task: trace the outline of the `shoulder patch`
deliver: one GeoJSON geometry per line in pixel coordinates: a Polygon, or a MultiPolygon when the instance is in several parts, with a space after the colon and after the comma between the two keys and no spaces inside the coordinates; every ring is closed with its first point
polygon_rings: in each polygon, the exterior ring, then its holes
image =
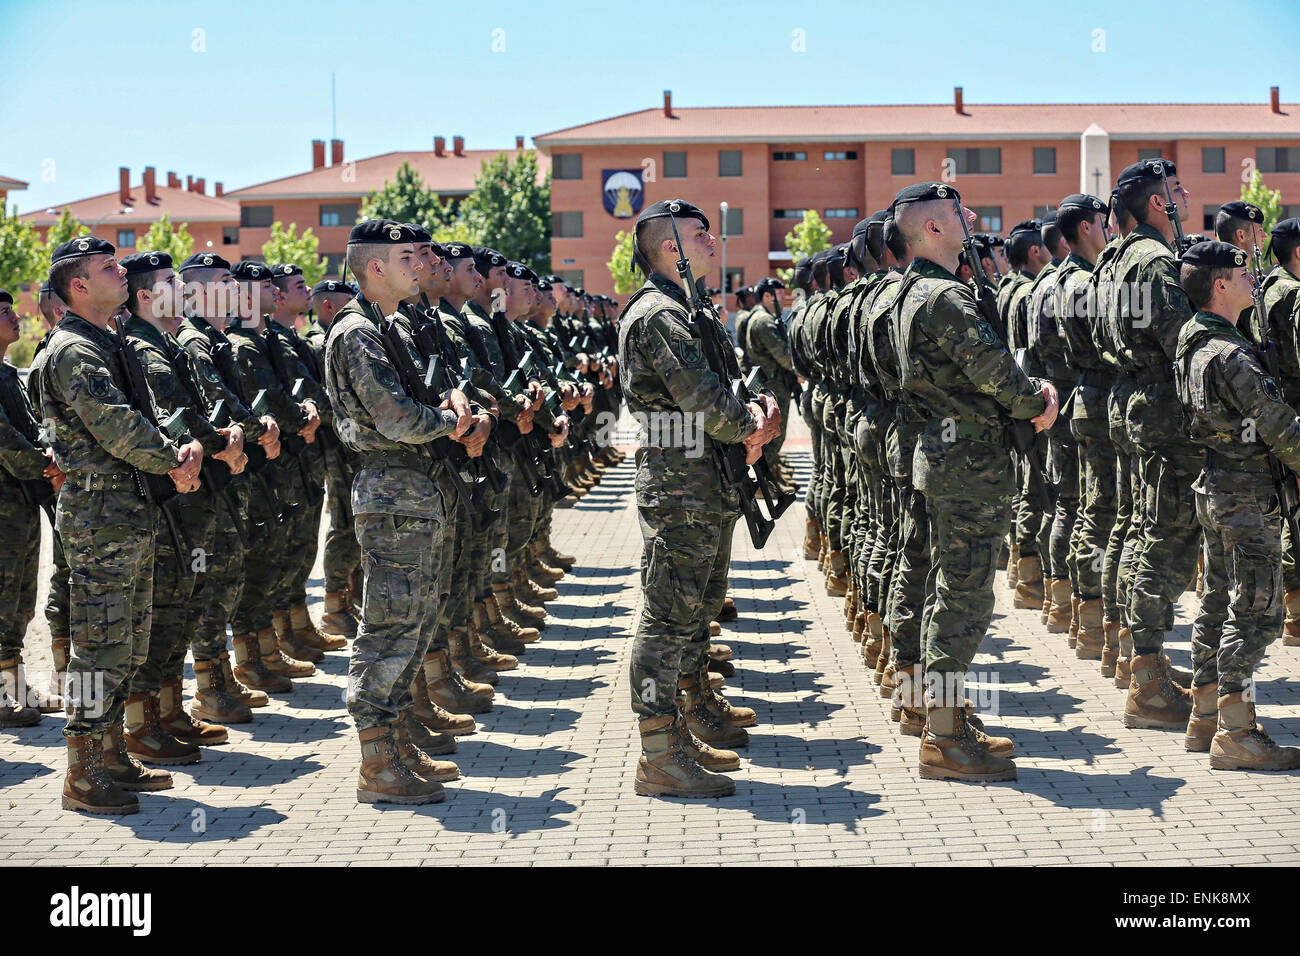
{"type": "Polygon", "coordinates": [[[995,346],[1001,343],[995,331],[986,321],[981,318],[975,318],[974,323],[979,340],[985,344],[991,346],[995,346]]]}
{"type": "Polygon", "coordinates": [[[107,399],[112,391],[112,379],[106,372],[98,371],[89,373],[87,380],[87,391],[90,397],[99,400],[107,399]]]}
{"type": "Polygon", "coordinates": [[[386,389],[395,391],[397,386],[397,380],[394,371],[387,365],[376,361],[372,363],[372,367],[374,376],[379,385],[386,389]]]}
{"type": "Polygon", "coordinates": [[[689,367],[698,367],[704,365],[704,361],[700,339],[684,339],[678,341],[678,354],[683,364],[689,367]]]}
{"type": "Polygon", "coordinates": [[[220,383],[220,375],[213,365],[204,363],[203,368],[204,378],[209,382],[215,384],[220,383]]]}
{"type": "Polygon", "coordinates": [[[1282,402],[1282,394],[1280,389],[1272,377],[1265,376],[1261,382],[1261,387],[1265,395],[1271,400],[1275,402],[1282,402]]]}

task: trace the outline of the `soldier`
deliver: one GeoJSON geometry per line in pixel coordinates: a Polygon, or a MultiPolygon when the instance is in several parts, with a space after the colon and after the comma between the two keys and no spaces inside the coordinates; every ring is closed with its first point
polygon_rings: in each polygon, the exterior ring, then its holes
{"type": "MultiPolygon", "coordinates": [[[[1259,251],[1265,247],[1267,237],[1263,228],[1264,212],[1255,204],[1236,199],[1222,205],[1216,214],[1214,234],[1218,241],[1230,244],[1243,251],[1249,259],[1253,254],[1263,255],[1259,251]]],[[[1249,308],[1242,313],[1237,328],[1258,346],[1266,342],[1266,330],[1260,328],[1253,309],[1249,308]]],[[[1278,341],[1279,355],[1295,351],[1286,347],[1294,340],[1294,332],[1278,341]]],[[[1288,355],[1286,371],[1295,372],[1295,365],[1288,355]]]]}
{"type": "Polygon", "coordinates": [[[782,430],[777,439],[764,445],[764,456],[773,472],[785,487],[792,488],[789,477],[781,467],[778,455],[785,439],[785,427],[792,395],[790,382],[794,375],[786,329],[779,317],[782,310],[778,295],[786,286],[778,279],[768,277],[760,281],[754,289],[756,299],[745,325],[742,349],[752,365],[761,369],[765,378],[765,386],[774,394],[781,416],[782,430]]]}
{"type": "MultiPolygon", "coordinates": [[[[630,673],[633,711],[638,715],[642,754],[637,766],[635,788],[642,795],[713,797],[734,794],[734,781],[713,771],[739,767],[739,755],[710,746],[745,745],[748,736],[742,728],[755,722],[753,710],[732,707],[708,685],[707,672],[708,621],[715,617],[724,599],[732,530],[738,515],[734,490],[723,488],[715,458],[670,440],[638,449],[637,501],[644,542],[642,577],[645,602],[633,646],[630,673]]],[[[701,337],[714,331],[696,327],[684,289],[674,277],[678,258],[686,258],[694,275],[705,276],[712,270],[717,248],[703,211],[683,200],[658,201],[641,213],[636,224],[634,255],[648,280],[630,299],[619,321],[619,366],[623,392],[633,414],[692,416],[711,441],[744,442],[751,464],[779,429],[774,399],[743,406],[710,370],[703,356],[701,337]]]]}
{"type": "MultiPolygon", "coordinates": [[[[356,724],[362,752],[357,788],[358,802],[420,804],[444,799],[442,782],[460,776],[455,763],[434,760],[414,743],[410,688],[422,660],[421,636],[428,633],[423,619],[436,611],[445,510],[434,473],[434,460],[421,449],[442,436],[463,437],[475,423],[464,397],[447,393],[437,409],[417,402],[404,389],[381,327],[405,299],[417,294],[420,265],[415,255],[413,229],[390,220],[369,220],[352,227],[346,260],[361,292],[338,313],[326,349],[326,386],[337,416],[350,424],[339,427],[344,440],[361,457],[353,485],[353,504],[363,568],[363,618],[352,648],[346,705],[356,724]]],[[[393,329],[415,361],[418,351],[398,326],[393,329]]]]}
{"type": "Polygon", "coordinates": [[[117,344],[106,328],[128,295],[126,276],[110,243],[87,235],[62,243],[52,254],[50,285],[70,309],[51,335],[41,388],[43,418],[52,423],[55,461],[68,476],[59,493],[56,525],[61,535],[70,576],[70,617],[72,636],[66,725],[69,765],[62,792],[63,808],[103,814],[137,813],[138,801],[130,791],[168,789],[173,782],[167,772],[147,770],[126,752],[122,724],[123,708],[134,672],[148,650],[156,517],[139,497],[137,472],[168,475],[181,494],[197,489],[203,447],[193,439],[178,447],[128,404],[116,365],[117,344]]]}
{"type": "Polygon", "coordinates": [[[1251,305],[1253,281],[1244,252],[1225,242],[1197,242],[1182,256],[1180,285],[1197,311],[1178,334],[1175,366],[1178,393],[1189,414],[1191,439],[1206,448],[1204,467],[1195,483],[1197,517],[1205,536],[1205,585],[1201,608],[1193,628],[1193,707],[1186,729],[1186,749],[1209,754],[1212,769],[1285,770],[1300,766],[1300,748],[1278,746],[1255,720],[1254,670],[1279,631],[1284,612],[1279,571],[1281,556],[1279,491],[1270,472],[1269,455],[1286,465],[1283,481],[1295,481],[1300,468],[1300,420],[1237,327],[1238,316],[1251,305]]]}
{"type": "MultiPolygon", "coordinates": [[[[811,384],[801,390],[799,398],[801,416],[808,425],[811,434],[812,464],[809,480],[804,492],[806,516],[803,552],[804,558],[810,560],[819,557],[823,532],[816,501],[820,490],[821,451],[820,446],[820,424],[812,413],[812,388],[811,384]]],[[[801,381],[812,383],[811,351],[803,331],[809,302],[816,291],[811,269],[811,257],[803,257],[795,265],[793,275],[795,290],[795,302],[787,321],[787,336],[790,346],[792,365],[801,381]]]]}
{"type": "Polygon", "coordinates": [[[1015,779],[1014,761],[994,753],[1010,751],[1010,741],[985,736],[968,722],[963,680],[992,618],[994,568],[1009,521],[1007,502],[1010,492],[1008,418],[1031,419],[1037,432],[1052,427],[1058,410],[1055,390],[1049,382],[1039,386],[1024,375],[980,314],[970,288],[954,277],[964,232],[962,218],[975,219],[953,188],[941,183],[922,183],[905,188],[894,200],[895,218],[915,257],[893,307],[902,385],[929,417],[915,452],[913,478],[929,509],[931,565],[924,620],[927,721],[920,749],[920,771],[922,778],[979,781],[1015,779]]]}
{"type": "Polygon", "coordinates": [[[752,366],[747,350],[746,341],[746,326],[755,303],[756,287],[743,286],[735,290],[735,294],[737,302],[737,310],[733,317],[733,325],[736,345],[739,350],[738,358],[742,372],[747,374],[752,366]]]}

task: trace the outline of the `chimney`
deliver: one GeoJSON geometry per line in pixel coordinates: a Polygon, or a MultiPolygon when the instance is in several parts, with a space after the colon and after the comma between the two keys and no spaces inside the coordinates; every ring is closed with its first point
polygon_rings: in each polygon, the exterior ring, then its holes
{"type": "Polygon", "coordinates": [[[1271,112],[1278,114],[1282,113],[1280,106],[1280,91],[1278,86],[1272,86],[1270,89],[1270,94],[1271,112]]]}
{"type": "Polygon", "coordinates": [[[186,179],[186,186],[185,188],[187,192],[194,192],[194,178],[191,174],[187,174],[186,179]]]}
{"type": "Polygon", "coordinates": [[[129,181],[130,175],[129,168],[125,167],[119,167],[119,194],[118,198],[121,205],[127,205],[131,202],[129,181]]]}
{"type": "Polygon", "coordinates": [[[445,137],[441,136],[435,136],[433,141],[434,143],[434,152],[436,157],[443,157],[445,154],[445,146],[446,144],[445,137]]]}
{"type": "Polygon", "coordinates": [[[143,176],[143,180],[146,201],[149,205],[156,203],[158,198],[156,183],[156,169],[151,166],[145,168],[143,176]]]}
{"type": "Polygon", "coordinates": [[[344,161],[343,142],[341,139],[333,139],[330,141],[331,151],[331,166],[341,166],[344,161]]]}
{"type": "Polygon", "coordinates": [[[954,107],[957,114],[965,115],[963,93],[963,88],[959,86],[954,87],[954,107]]]}
{"type": "Polygon", "coordinates": [[[663,108],[664,116],[668,118],[673,118],[672,109],[672,90],[663,90],[663,108]]]}
{"type": "Polygon", "coordinates": [[[515,142],[515,146],[516,150],[524,150],[524,136],[516,136],[515,142]]]}
{"type": "Polygon", "coordinates": [[[195,192],[201,195],[205,195],[205,178],[201,177],[195,180],[195,192]]]}
{"type": "Polygon", "coordinates": [[[465,141],[463,136],[453,136],[453,152],[455,156],[464,156],[464,145],[465,141]]]}
{"type": "Polygon", "coordinates": [[[316,139],[312,141],[311,145],[312,149],[312,169],[315,170],[325,167],[325,141],[316,139]]]}
{"type": "Polygon", "coordinates": [[[167,176],[167,188],[180,188],[180,180],[178,175],[173,171],[168,171],[167,176]]]}
{"type": "Polygon", "coordinates": [[[224,196],[224,190],[222,182],[219,181],[214,184],[214,193],[215,197],[220,198],[224,196]]]}

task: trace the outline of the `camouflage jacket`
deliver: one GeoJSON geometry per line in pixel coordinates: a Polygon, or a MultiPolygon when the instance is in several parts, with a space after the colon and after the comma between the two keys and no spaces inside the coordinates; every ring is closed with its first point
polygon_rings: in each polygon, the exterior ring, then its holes
{"type": "Polygon", "coordinates": [[[740,366],[744,373],[748,373],[752,365],[748,353],[746,341],[746,327],[753,308],[738,310],[733,317],[733,325],[735,332],[735,343],[741,349],[740,366]]]}
{"type": "Polygon", "coordinates": [[[900,372],[892,319],[893,306],[904,277],[903,273],[896,270],[890,270],[881,277],[864,303],[862,325],[862,344],[859,353],[862,379],[874,379],[884,399],[891,403],[899,402],[901,390],[900,372]]]}
{"type": "Polygon", "coordinates": [[[118,342],[113,335],[69,311],[57,325],[48,343],[48,356],[41,372],[42,420],[53,424],[52,443],[56,464],[69,475],[69,482],[76,484],[78,473],[126,474],[129,466],[152,474],[164,474],[178,464],[179,448],[128,403],[118,370],[118,342]]]}
{"type": "Polygon", "coordinates": [[[830,319],[838,293],[835,289],[815,294],[810,300],[804,324],[804,331],[815,384],[823,393],[831,388],[832,359],[830,353],[829,334],[830,319]]]}
{"type": "Polygon", "coordinates": [[[735,443],[752,434],[757,422],[706,363],[700,335],[710,331],[695,328],[684,292],[669,278],[654,273],[629,300],[619,320],[619,378],[629,411],[643,423],[642,443],[637,452],[636,490],[638,507],[670,507],[721,514],[736,508],[735,491],[724,486],[708,442],[735,443]]]}
{"type": "MultiPolygon", "coordinates": [[[[246,443],[257,441],[267,430],[258,417],[253,415],[231,386],[242,387],[242,382],[228,383],[222,377],[213,358],[214,350],[219,347],[233,350],[225,335],[203,318],[187,317],[180,325],[176,334],[177,341],[189,358],[193,379],[205,402],[204,414],[210,414],[218,401],[222,401],[231,421],[239,425],[244,433],[246,443]]],[[[250,402],[255,401],[256,393],[244,396],[250,402]]]]}
{"type": "Polygon", "coordinates": [[[500,420],[513,422],[517,419],[520,410],[503,386],[503,379],[499,379],[491,362],[491,354],[483,340],[483,334],[477,325],[471,324],[467,311],[456,311],[446,299],[441,299],[435,309],[442,326],[461,360],[467,360],[471,380],[484,398],[492,397],[497,403],[500,420]]]}
{"type": "Polygon", "coordinates": [[[1277,348],[1280,385],[1289,404],[1300,405],[1300,339],[1297,335],[1297,323],[1300,319],[1300,279],[1280,264],[1266,276],[1261,284],[1269,337],[1277,348]]]}
{"type": "Polygon", "coordinates": [[[289,370],[291,382],[300,378],[303,382],[303,400],[313,402],[316,406],[323,425],[328,426],[332,424],[333,418],[327,394],[320,377],[323,370],[316,366],[314,352],[291,325],[287,326],[268,316],[265,317],[268,348],[274,343],[278,346],[283,367],[289,370]]]}
{"type": "Polygon", "coordinates": [[[1013,297],[1018,290],[1032,282],[1032,277],[1022,271],[1015,271],[1004,276],[998,287],[995,297],[999,314],[1003,320],[1008,346],[1011,350],[1024,347],[1026,343],[1023,338],[1017,338],[1018,330],[1013,319],[1011,305],[1013,297]]]}
{"type": "Polygon", "coordinates": [[[800,289],[795,292],[795,302],[786,320],[787,338],[790,348],[793,369],[799,376],[811,382],[811,373],[804,335],[804,323],[807,313],[807,300],[800,289]]]}
{"type": "MultiPolygon", "coordinates": [[[[418,447],[450,434],[457,424],[454,412],[424,405],[407,395],[386,352],[382,333],[371,313],[373,305],[359,295],[336,313],[326,347],[325,385],[339,425],[340,439],[362,458],[352,486],[352,503],[355,514],[376,513],[407,515],[429,519],[443,514],[434,461],[418,447]]],[[[424,358],[398,322],[399,335],[418,371],[424,372],[424,358]]]]}
{"type": "Polygon", "coordinates": [[[1253,346],[1231,322],[1217,315],[1200,310],[1181,328],[1176,345],[1175,370],[1178,396],[1186,407],[1191,440],[1212,450],[1214,467],[1264,472],[1270,451],[1294,472],[1300,473],[1300,426],[1295,409],[1284,401],[1280,388],[1264,370],[1253,346]]]}
{"type": "Polygon", "coordinates": [[[225,335],[231,346],[236,369],[240,377],[242,390],[250,402],[265,389],[269,412],[279,425],[282,439],[295,434],[307,423],[307,417],[303,408],[292,396],[288,387],[283,386],[272,365],[264,332],[252,332],[240,322],[236,322],[225,329],[225,335]]]}
{"type": "Polygon", "coordinates": [[[190,374],[188,368],[176,369],[176,364],[184,361],[183,353],[175,339],[158,330],[139,317],[133,315],[123,324],[127,340],[137,353],[153,398],[157,417],[162,420],[181,410],[189,434],[200,442],[206,456],[223,451],[227,441],[208,421],[205,409],[196,406],[182,382],[182,376],[190,374]]]}
{"type": "Polygon", "coordinates": [[[1042,271],[1031,288],[1028,310],[1029,343],[1046,376],[1052,380],[1061,392],[1060,399],[1063,404],[1069,391],[1078,381],[1079,368],[1068,360],[1065,326],[1068,320],[1067,312],[1063,307],[1062,285],[1070,274],[1092,266],[1086,260],[1072,254],[1060,263],[1042,271]]]}
{"type": "Polygon", "coordinates": [[[746,339],[743,348],[751,363],[761,369],[766,377],[769,387],[784,388],[782,372],[793,368],[786,330],[777,316],[773,315],[760,303],[750,313],[745,331],[746,339]]]}
{"type": "Polygon", "coordinates": [[[8,476],[17,479],[38,479],[43,477],[44,469],[49,461],[41,449],[32,444],[20,429],[26,429],[25,423],[10,421],[6,413],[9,406],[25,411],[32,419],[36,418],[29,404],[17,371],[13,366],[4,361],[0,361],[0,392],[5,393],[5,399],[0,402],[0,483],[5,483],[8,476]]]}

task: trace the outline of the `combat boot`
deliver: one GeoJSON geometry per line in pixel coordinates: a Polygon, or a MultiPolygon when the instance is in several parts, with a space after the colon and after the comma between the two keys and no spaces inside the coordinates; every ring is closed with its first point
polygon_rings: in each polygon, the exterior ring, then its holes
{"type": "Polygon", "coordinates": [[[748,734],[744,729],[733,726],[723,720],[707,705],[705,700],[707,680],[702,680],[700,671],[690,674],[683,674],[679,681],[680,708],[685,718],[687,728],[697,737],[706,743],[727,748],[738,748],[748,746],[748,734]]]}
{"type": "Polygon", "coordinates": [[[501,613],[523,626],[543,628],[546,620],[546,614],[544,610],[520,603],[508,582],[493,582],[492,587],[493,596],[501,613]]]}
{"type": "Polygon", "coordinates": [[[572,555],[558,551],[551,542],[548,534],[543,539],[542,555],[547,559],[548,564],[559,568],[567,572],[571,571],[576,562],[576,558],[572,555]]]}
{"type": "Polygon", "coordinates": [[[344,636],[324,633],[313,623],[306,603],[299,603],[292,606],[289,611],[289,620],[295,637],[298,643],[316,651],[333,651],[345,648],[348,640],[344,636]]]}
{"type": "Polygon", "coordinates": [[[425,670],[421,665],[416,671],[412,684],[413,704],[408,714],[430,732],[450,739],[451,747],[447,750],[438,750],[437,746],[446,746],[447,740],[435,745],[428,740],[416,742],[422,749],[434,756],[455,751],[454,736],[469,735],[476,733],[476,721],[468,714],[451,713],[430,698],[425,670]]]}
{"type": "Polygon", "coordinates": [[[359,731],[359,736],[362,758],[357,785],[356,796],[359,803],[423,804],[442,801],[446,797],[441,783],[416,776],[401,759],[392,729],[386,726],[381,726],[359,731]]]}
{"type": "Polygon", "coordinates": [[[729,661],[733,658],[733,653],[730,645],[710,643],[708,647],[707,656],[714,661],[729,661]]]}
{"type": "MultiPolygon", "coordinates": [[[[220,661],[195,661],[194,670],[197,686],[195,698],[192,708],[194,713],[202,719],[227,723],[248,723],[252,721],[252,712],[250,707],[232,695],[226,686],[220,661]]],[[[167,691],[169,699],[176,698],[175,707],[181,712],[175,715],[178,720],[185,713],[179,702],[180,690],[178,685],[174,693],[167,691]]],[[[165,692],[170,681],[164,684],[165,692]]]]}
{"type": "Polygon", "coordinates": [[[548,563],[540,554],[536,554],[528,568],[528,575],[541,586],[552,586],[566,576],[564,570],[548,563]]]}
{"type": "Polygon", "coordinates": [[[1161,659],[1162,667],[1167,676],[1178,686],[1187,689],[1191,689],[1193,676],[1191,671],[1173,666],[1171,661],[1167,654],[1162,654],[1161,659]]]}
{"type": "Polygon", "coordinates": [[[518,666],[517,658],[510,654],[500,652],[485,645],[477,631],[471,627],[468,632],[467,638],[470,651],[472,656],[483,665],[497,672],[515,670],[518,666]]]}
{"type": "Polygon", "coordinates": [[[1278,771],[1300,767],[1300,748],[1277,745],[1255,720],[1255,703],[1244,699],[1242,693],[1221,696],[1218,701],[1218,727],[1210,746],[1210,765],[1212,769],[1278,771]]]}
{"type": "Polygon", "coordinates": [[[709,637],[718,637],[721,633],[721,626],[718,621],[714,620],[709,622],[709,637]]]}
{"type": "Polygon", "coordinates": [[[516,577],[516,588],[515,592],[517,600],[522,598],[525,602],[544,609],[545,602],[553,601],[558,598],[558,592],[555,588],[542,586],[532,580],[524,570],[520,570],[516,577]]]}
{"type": "Polygon", "coordinates": [[[172,776],[166,771],[149,769],[145,767],[127,751],[123,726],[118,723],[108,727],[102,737],[104,763],[109,775],[118,786],[128,791],[154,791],[173,788],[174,783],[172,776]]]}
{"type": "Polygon", "coordinates": [[[253,634],[232,635],[232,645],[235,661],[232,674],[242,683],[253,689],[277,693],[293,691],[293,684],[287,677],[270,671],[261,658],[258,636],[253,634]]]}
{"type": "MultiPolygon", "coordinates": [[[[272,619],[276,645],[281,655],[288,660],[315,664],[323,661],[325,656],[322,650],[306,646],[296,633],[288,610],[273,611],[272,619]]],[[[291,674],[288,676],[310,676],[306,674],[291,674]]]]}
{"type": "Polygon", "coordinates": [[[453,628],[448,631],[448,649],[451,662],[455,669],[468,680],[478,683],[484,683],[495,686],[499,680],[496,671],[477,660],[471,650],[468,631],[464,628],[453,628]]]}
{"type": "Polygon", "coordinates": [[[487,623],[487,629],[495,633],[499,632],[511,638],[524,644],[531,644],[540,639],[540,632],[537,628],[521,626],[502,614],[495,600],[489,598],[475,603],[475,607],[481,606],[487,623]]]}
{"type": "Polygon", "coordinates": [[[712,747],[690,733],[680,712],[677,713],[675,726],[681,737],[683,749],[705,770],[715,772],[725,772],[739,769],[740,757],[735,751],[712,747]]]}
{"type": "Polygon", "coordinates": [[[874,670],[876,666],[883,643],[883,620],[880,614],[875,611],[868,611],[865,617],[865,628],[863,644],[863,656],[867,667],[874,670]]]}
{"type": "Polygon", "coordinates": [[[1284,646],[1300,646],[1300,590],[1286,591],[1285,596],[1284,646]]]}
{"type": "Polygon", "coordinates": [[[725,678],[729,678],[735,675],[735,666],[729,661],[717,660],[709,656],[706,660],[706,666],[709,671],[718,674],[725,678]]]}
{"type": "Polygon", "coordinates": [[[1101,657],[1101,676],[1109,678],[1115,678],[1120,651],[1118,636],[1122,625],[1118,622],[1103,619],[1103,631],[1104,639],[1101,657]]]}
{"type": "Polygon", "coordinates": [[[892,650],[891,636],[888,627],[882,627],[882,641],[873,672],[873,682],[877,684],[882,683],[886,670],[890,668],[891,663],[890,658],[892,650]]]}
{"type": "Polygon", "coordinates": [[[820,526],[817,519],[806,519],[805,530],[805,538],[803,546],[803,552],[805,560],[812,560],[818,556],[821,537],[820,526]]]}
{"type": "Polygon", "coordinates": [[[1185,750],[1192,752],[1209,752],[1212,741],[1218,729],[1218,683],[1204,685],[1204,687],[1192,687],[1192,710],[1186,727],[1185,750]]]}
{"type": "Polygon", "coordinates": [[[51,643],[52,661],[55,674],[54,686],[61,695],[66,685],[67,672],[70,659],[71,642],[69,638],[52,638],[51,643]]]}
{"type": "Polygon", "coordinates": [[[0,662],[0,679],[7,695],[23,706],[35,709],[39,714],[52,713],[63,710],[62,700],[57,694],[52,695],[42,688],[29,684],[21,655],[0,662]]]}
{"type": "Polygon", "coordinates": [[[978,744],[992,756],[1011,759],[1015,755],[1014,744],[1010,738],[993,736],[986,733],[982,720],[974,713],[975,709],[972,702],[968,699],[963,710],[968,728],[978,744]]]}
{"type": "Polygon", "coordinates": [[[827,556],[829,552],[828,541],[827,536],[823,533],[820,537],[820,545],[817,560],[817,566],[819,571],[824,571],[826,566],[827,556]]]}
{"type": "Polygon", "coordinates": [[[114,782],[106,768],[102,734],[95,733],[67,738],[68,767],[63,786],[61,804],[63,809],[81,811],[94,814],[111,815],[136,813],[139,809],[138,799],[114,782]]]}
{"type": "Polygon", "coordinates": [[[346,639],[355,638],[357,630],[357,621],[349,612],[345,592],[324,592],[324,611],[321,622],[321,629],[327,634],[343,638],[346,645],[346,639]]]}
{"type": "Polygon", "coordinates": [[[1119,649],[1114,678],[1116,686],[1127,691],[1131,683],[1131,669],[1132,645],[1131,630],[1126,626],[1121,626],[1117,634],[1119,649]]]}
{"type": "Polygon", "coordinates": [[[1191,698],[1189,692],[1173,683],[1164,669],[1160,653],[1134,656],[1131,662],[1132,678],[1126,701],[1123,722],[1127,728],[1185,729],[1191,713],[1191,698]]]}
{"type": "Polygon", "coordinates": [[[931,706],[927,710],[927,723],[921,739],[919,763],[919,774],[922,779],[947,779],[978,782],[996,782],[1016,779],[1016,766],[1011,759],[995,756],[982,746],[969,726],[964,708],[931,706]]]}
{"type": "Polygon", "coordinates": [[[1049,622],[1052,601],[1052,590],[1058,579],[1051,577],[1045,576],[1043,580],[1043,597],[1040,609],[1040,623],[1046,626],[1049,622]]]}
{"type": "Polygon", "coordinates": [[[1044,597],[1043,579],[1039,557],[1037,554],[1019,557],[1017,564],[1017,580],[1013,605],[1016,609],[1041,609],[1044,597]]]}
{"type": "Polygon", "coordinates": [[[729,622],[738,619],[738,612],[734,600],[729,595],[724,598],[723,605],[718,614],[717,619],[720,622],[729,622]]]}
{"type": "MultiPolygon", "coordinates": [[[[159,695],[159,722],[163,729],[178,739],[202,746],[221,744],[228,742],[228,729],[220,724],[209,723],[194,719],[183,707],[183,684],[180,676],[163,681],[159,695]]],[[[220,673],[219,662],[210,662],[207,666],[220,673]]],[[[251,711],[245,709],[251,721],[251,711]]],[[[196,672],[199,665],[205,662],[196,662],[196,672]]]]}
{"type": "Polygon", "coordinates": [[[1009,590],[1016,591],[1019,579],[1019,571],[1020,551],[1019,546],[1012,543],[1009,547],[1009,554],[1007,566],[1007,586],[1009,590]]]}
{"type": "Polygon", "coordinates": [[[850,575],[844,598],[844,617],[846,630],[851,631],[853,619],[856,613],[856,595],[857,589],[856,584],[850,575]]]}
{"type": "Polygon", "coordinates": [[[260,657],[266,669],[272,673],[289,678],[301,678],[315,674],[315,667],[313,663],[294,658],[286,654],[278,642],[273,628],[264,628],[257,633],[257,641],[260,657]]]}
{"type": "MultiPolygon", "coordinates": [[[[392,725],[400,756],[407,762],[406,744],[413,745],[421,754],[429,756],[439,756],[451,754],[457,750],[458,744],[455,736],[446,733],[432,732],[413,714],[411,710],[407,708],[392,725]]],[[[411,767],[417,773],[431,779],[455,779],[455,776],[430,778],[428,774],[411,767]]],[[[446,765],[455,768],[454,762],[446,765]]],[[[459,775],[457,769],[454,774],[459,775]]]]}
{"type": "Polygon", "coordinates": [[[478,714],[491,712],[494,690],[490,684],[467,681],[452,665],[447,651],[440,649],[426,653],[421,666],[425,676],[426,688],[430,701],[447,711],[457,714],[478,714]]]}
{"type": "Polygon", "coordinates": [[[522,655],[525,651],[525,644],[511,635],[507,629],[491,627],[484,605],[476,602],[472,607],[471,612],[474,632],[479,636],[482,641],[495,650],[512,655],[522,655]]]}
{"type": "Polygon", "coordinates": [[[1046,600],[1046,616],[1044,622],[1049,633],[1067,633],[1070,629],[1070,624],[1072,613],[1072,598],[1071,585],[1068,578],[1051,578],[1046,600]]]}
{"type": "Polygon", "coordinates": [[[1077,641],[1075,646],[1076,658],[1086,660],[1098,660],[1102,658],[1107,638],[1102,619],[1102,602],[1099,597],[1079,602],[1078,620],[1079,624],[1077,641]]]}
{"type": "Polygon", "coordinates": [[[709,685],[707,668],[701,668],[699,674],[705,706],[723,722],[733,727],[744,728],[757,724],[756,712],[750,708],[732,704],[709,685]]]}
{"type": "Polygon", "coordinates": [[[1068,648],[1073,649],[1077,648],[1080,623],[1079,617],[1081,601],[1078,596],[1071,594],[1071,615],[1068,632],[1067,643],[1068,648]]]}
{"type": "Polygon", "coordinates": [[[735,793],[735,784],[730,778],[704,769],[691,755],[684,744],[677,713],[639,720],[639,729],[642,751],[635,774],[634,789],[638,795],[648,796],[701,797],[706,798],[728,796],[735,793]]]}
{"type": "Polygon", "coordinates": [[[709,686],[715,690],[721,690],[725,685],[725,676],[709,668],[707,672],[709,686]]]}
{"type": "Polygon", "coordinates": [[[864,609],[860,609],[856,615],[854,620],[852,632],[852,638],[855,643],[861,644],[865,640],[867,632],[867,618],[868,612],[864,609]]]}
{"type": "Polygon", "coordinates": [[[897,669],[896,674],[897,685],[893,695],[894,706],[899,710],[899,730],[905,735],[919,737],[923,734],[927,716],[924,700],[922,669],[918,663],[897,669]]]}
{"type": "Polygon", "coordinates": [[[40,711],[33,707],[25,706],[8,693],[7,688],[0,687],[0,728],[18,728],[36,726],[40,721],[42,716],[40,711]]]}
{"type": "Polygon", "coordinates": [[[826,569],[826,591],[829,596],[836,597],[843,597],[847,591],[848,583],[846,572],[846,562],[843,552],[839,550],[828,551],[826,569]]]}
{"type": "Polygon", "coordinates": [[[881,672],[881,676],[879,688],[881,698],[890,699],[897,685],[897,671],[895,662],[882,655],[886,662],[885,666],[881,672]]]}
{"type": "Polygon", "coordinates": [[[149,694],[131,694],[125,704],[125,722],[124,743],[128,754],[144,763],[163,765],[186,765],[200,762],[202,754],[198,746],[189,742],[178,740],[161,727],[158,720],[159,704],[157,697],[149,694]]]}
{"type": "Polygon", "coordinates": [[[264,691],[248,688],[237,679],[231,666],[229,653],[224,651],[220,655],[220,660],[223,683],[226,690],[234,699],[252,708],[258,708],[269,705],[269,697],[264,691]]]}

